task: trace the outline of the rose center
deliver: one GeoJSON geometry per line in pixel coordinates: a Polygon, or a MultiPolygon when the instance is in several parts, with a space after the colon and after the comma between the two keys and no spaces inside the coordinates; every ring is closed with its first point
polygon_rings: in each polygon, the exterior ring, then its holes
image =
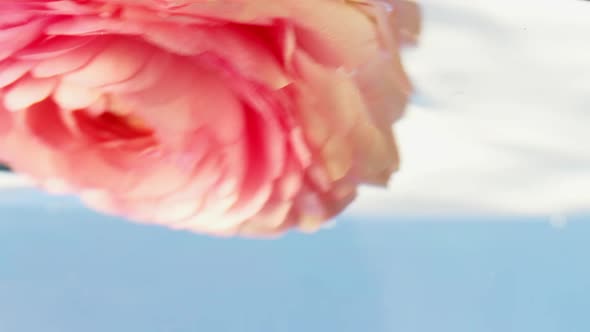
{"type": "Polygon", "coordinates": [[[132,115],[122,115],[112,112],[107,111],[97,115],[93,115],[83,110],[73,112],[73,116],[82,134],[96,142],[106,142],[141,139],[153,137],[153,130],[147,126],[140,118],[132,115]]]}

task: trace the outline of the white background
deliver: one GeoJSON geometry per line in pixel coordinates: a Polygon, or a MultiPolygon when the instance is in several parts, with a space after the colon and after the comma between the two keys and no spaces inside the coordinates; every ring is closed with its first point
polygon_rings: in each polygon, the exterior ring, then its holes
{"type": "Polygon", "coordinates": [[[405,60],[417,90],[414,102],[396,128],[402,155],[402,169],[393,179],[388,192],[366,189],[351,212],[361,214],[439,214],[483,213],[520,215],[543,214],[551,215],[587,211],[590,207],[590,2],[575,0],[473,0],[423,0],[424,29],[419,47],[406,52],[405,60]]]}

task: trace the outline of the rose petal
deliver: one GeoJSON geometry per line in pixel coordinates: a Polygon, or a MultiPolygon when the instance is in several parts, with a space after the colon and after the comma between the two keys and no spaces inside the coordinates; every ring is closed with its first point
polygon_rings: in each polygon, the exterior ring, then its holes
{"type": "Polygon", "coordinates": [[[91,60],[88,64],[81,68],[64,76],[63,79],[71,83],[83,85],[87,87],[96,87],[109,84],[121,82],[130,78],[137,73],[147,60],[153,53],[154,49],[142,43],[123,38],[118,38],[111,43],[91,60]]]}
{"type": "Polygon", "coordinates": [[[38,63],[32,70],[32,75],[36,77],[49,77],[66,74],[82,67],[87,64],[107,46],[111,38],[106,37],[98,38],[88,44],[81,47],[72,52],[44,60],[38,63]]]}
{"type": "Polygon", "coordinates": [[[14,56],[20,59],[27,60],[40,60],[50,58],[52,58],[77,49],[89,43],[95,39],[95,37],[82,36],[78,37],[74,36],[69,36],[65,37],[59,36],[54,38],[48,39],[40,43],[17,52],[14,56]]]}
{"type": "Polygon", "coordinates": [[[0,89],[5,87],[13,83],[25,75],[34,65],[34,63],[29,61],[19,61],[10,59],[0,62],[0,89]]]}
{"type": "Polygon", "coordinates": [[[85,109],[96,103],[98,99],[102,96],[101,92],[97,89],[87,88],[79,85],[63,82],[61,82],[57,87],[53,94],[53,98],[59,105],[62,109],[67,110],[85,109]]]}
{"type": "Polygon", "coordinates": [[[164,138],[172,138],[202,127],[214,128],[215,138],[222,142],[234,142],[240,138],[244,128],[243,107],[216,73],[187,62],[179,57],[175,63],[155,86],[137,93],[126,95],[125,100],[133,109],[138,110],[136,114],[156,129],[160,136],[164,138]]]}
{"type": "Polygon", "coordinates": [[[2,136],[8,133],[9,133],[12,128],[13,124],[12,116],[9,111],[4,108],[2,104],[0,104],[0,136],[2,136]]]}
{"type": "Polygon", "coordinates": [[[27,76],[17,82],[7,90],[4,96],[4,106],[11,111],[17,111],[25,109],[30,106],[41,101],[49,96],[52,92],[56,84],[56,79],[47,79],[35,78],[27,76]]]}
{"type": "Polygon", "coordinates": [[[0,29],[0,45],[3,45],[0,49],[0,61],[4,60],[32,42],[40,36],[42,30],[46,24],[46,20],[42,19],[35,19],[23,24],[12,27],[0,29]]]}
{"type": "Polygon", "coordinates": [[[59,150],[63,150],[76,144],[76,138],[72,136],[61,115],[61,111],[55,103],[47,99],[39,103],[33,105],[26,110],[26,124],[32,135],[39,139],[42,142],[52,148],[59,150]]]}

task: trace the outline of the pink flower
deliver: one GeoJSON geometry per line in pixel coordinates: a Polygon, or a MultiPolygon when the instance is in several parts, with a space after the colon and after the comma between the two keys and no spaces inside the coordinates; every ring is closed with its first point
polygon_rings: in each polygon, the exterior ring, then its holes
{"type": "Polygon", "coordinates": [[[42,1],[24,0],[0,2],[0,158],[16,170],[29,175],[48,191],[78,194],[91,207],[138,221],[216,235],[273,235],[292,227],[312,232],[351,203],[360,184],[386,184],[398,161],[391,125],[402,113],[410,88],[397,52],[401,42],[412,39],[418,29],[417,8],[413,2],[401,0],[52,0],[42,1]]]}

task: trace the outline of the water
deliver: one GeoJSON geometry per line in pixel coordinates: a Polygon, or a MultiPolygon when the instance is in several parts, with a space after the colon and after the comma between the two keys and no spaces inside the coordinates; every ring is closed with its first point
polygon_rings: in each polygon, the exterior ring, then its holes
{"type": "Polygon", "coordinates": [[[555,228],[546,219],[508,219],[478,218],[425,220],[421,219],[362,220],[344,216],[335,227],[312,236],[293,234],[277,241],[223,240],[127,223],[88,212],[71,201],[39,195],[39,202],[26,206],[26,198],[19,202],[16,195],[2,194],[0,208],[0,331],[22,332],[85,331],[256,331],[369,331],[448,332],[523,331],[587,331],[590,327],[585,311],[590,303],[590,270],[585,263],[590,227],[586,217],[572,216],[565,227],[555,228]]]}

